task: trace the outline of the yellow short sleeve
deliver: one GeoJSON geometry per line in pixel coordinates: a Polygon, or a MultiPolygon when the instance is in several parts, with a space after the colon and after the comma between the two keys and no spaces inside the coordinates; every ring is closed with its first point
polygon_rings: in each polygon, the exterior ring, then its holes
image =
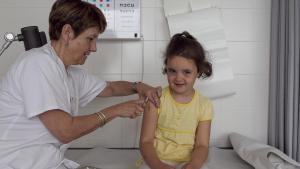
{"type": "Polygon", "coordinates": [[[207,99],[205,103],[203,105],[200,118],[199,117],[199,122],[202,121],[212,120],[213,116],[213,105],[211,101],[207,99]]]}

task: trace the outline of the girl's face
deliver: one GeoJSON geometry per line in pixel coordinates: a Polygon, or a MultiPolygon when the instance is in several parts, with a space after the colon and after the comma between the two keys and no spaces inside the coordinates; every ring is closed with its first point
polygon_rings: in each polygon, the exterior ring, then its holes
{"type": "Polygon", "coordinates": [[[68,54],[68,60],[69,64],[67,65],[76,65],[80,64],[80,65],[84,64],[88,56],[91,52],[96,52],[97,48],[96,49],[96,44],[97,38],[99,34],[99,31],[97,27],[92,27],[87,29],[76,37],[77,38],[73,38],[69,41],[68,54]]]}
{"type": "Polygon", "coordinates": [[[193,86],[198,74],[197,68],[193,60],[178,56],[176,56],[169,59],[167,60],[166,71],[168,81],[170,89],[171,90],[173,94],[178,95],[190,96],[194,94],[194,91],[193,86]]]}

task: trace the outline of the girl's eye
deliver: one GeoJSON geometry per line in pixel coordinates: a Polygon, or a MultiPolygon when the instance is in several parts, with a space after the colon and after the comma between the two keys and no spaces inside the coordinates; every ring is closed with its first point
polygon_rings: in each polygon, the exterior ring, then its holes
{"type": "Polygon", "coordinates": [[[90,41],[93,41],[95,39],[91,37],[88,37],[89,42],[90,41]]]}
{"type": "Polygon", "coordinates": [[[167,73],[174,73],[177,72],[173,69],[168,68],[167,71],[167,73]]]}
{"type": "Polygon", "coordinates": [[[187,74],[191,74],[191,71],[184,71],[184,74],[189,75],[187,74]]]}

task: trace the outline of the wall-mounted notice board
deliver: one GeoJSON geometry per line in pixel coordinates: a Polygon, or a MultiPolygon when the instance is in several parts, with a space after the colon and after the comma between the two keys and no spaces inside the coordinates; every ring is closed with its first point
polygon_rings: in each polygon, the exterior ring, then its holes
{"type": "Polygon", "coordinates": [[[101,39],[140,39],[141,35],[140,28],[141,27],[140,20],[140,0],[84,0],[86,1],[92,4],[93,4],[103,12],[106,18],[107,22],[107,28],[105,32],[98,37],[101,39]]]}

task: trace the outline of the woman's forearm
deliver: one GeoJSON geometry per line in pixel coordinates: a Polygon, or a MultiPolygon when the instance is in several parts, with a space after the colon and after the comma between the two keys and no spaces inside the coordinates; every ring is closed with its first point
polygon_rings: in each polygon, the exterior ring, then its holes
{"type": "Polygon", "coordinates": [[[50,110],[48,111],[43,113],[39,115],[40,120],[41,120],[44,125],[51,133],[54,136],[61,142],[65,144],[70,142],[79,137],[91,132],[99,127],[101,123],[100,122],[97,116],[97,114],[93,114],[89,115],[73,117],[68,113],[61,110],[50,110]]]}
{"type": "Polygon", "coordinates": [[[107,85],[108,92],[106,92],[105,96],[125,96],[137,93],[136,88],[138,84],[132,83],[134,82],[124,81],[114,81],[112,82],[107,82],[108,87],[107,85]]]}

